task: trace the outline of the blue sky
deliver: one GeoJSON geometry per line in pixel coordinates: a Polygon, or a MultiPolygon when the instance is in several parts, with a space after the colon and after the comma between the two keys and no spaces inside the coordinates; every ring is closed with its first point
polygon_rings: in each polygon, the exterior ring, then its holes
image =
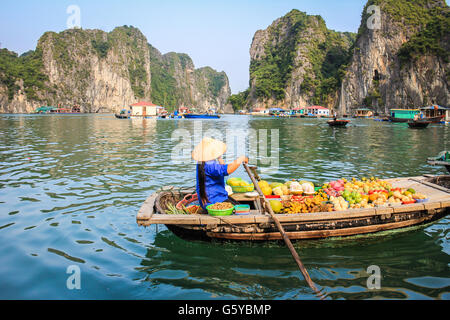
{"type": "Polygon", "coordinates": [[[295,9],[323,17],[329,28],[339,31],[349,31],[356,32],[359,26],[361,14],[366,0],[270,0],[230,0],[226,1],[188,0],[131,0],[127,1],[119,0],[52,0],[1,0],[0,11],[0,42],[2,48],[7,48],[20,54],[35,48],[39,37],[46,31],[61,31],[66,29],[69,16],[66,12],[69,5],[77,5],[81,12],[81,28],[86,29],[99,29],[110,32],[115,26],[132,25],[140,29],[147,38],[148,42],[164,53],[172,51],[186,53],[192,58],[196,67],[210,66],[219,71],[226,71],[233,94],[248,88],[249,76],[248,72],[250,60],[249,50],[254,33],[259,29],[265,29],[276,19],[295,9]]]}

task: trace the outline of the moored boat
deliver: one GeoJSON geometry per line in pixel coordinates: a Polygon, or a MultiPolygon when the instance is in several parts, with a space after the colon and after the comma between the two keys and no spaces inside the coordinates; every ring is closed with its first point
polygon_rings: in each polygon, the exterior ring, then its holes
{"type": "Polygon", "coordinates": [[[431,121],[434,123],[444,123],[450,120],[450,108],[443,107],[438,105],[434,105],[432,106],[424,107],[420,108],[421,111],[424,117],[427,121],[431,121]]]}
{"type": "MultiPolygon", "coordinates": [[[[444,217],[450,213],[450,176],[427,176],[387,179],[395,188],[413,188],[428,197],[426,202],[398,205],[381,206],[373,208],[311,213],[291,214],[277,214],[276,216],[291,240],[318,239],[324,238],[349,236],[403,228],[428,223],[444,217]]],[[[250,205],[250,213],[246,215],[214,216],[203,214],[180,215],[166,214],[168,207],[174,206],[187,196],[193,194],[194,189],[176,189],[172,187],[150,195],[142,206],[137,215],[137,223],[142,226],[148,226],[154,224],[163,224],[176,235],[186,240],[210,240],[261,241],[282,240],[274,221],[263,209],[263,205],[258,196],[250,197],[235,193],[232,197],[237,202],[250,205]]]]}
{"type": "Polygon", "coordinates": [[[391,109],[390,112],[389,121],[394,122],[399,122],[403,123],[408,122],[414,119],[416,115],[420,114],[420,109],[391,109]]]}
{"type": "Polygon", "coordinates": [[[420,119],[424,121],[429,121],[431,123],[440,123],[444,120],[445,116],[443,115],[439,116],[433,117],[427,117],[420,119]]]}
{"type": "Polygon", "coordinates": [[[130,118],[129,114],[115,114],[115,117],[119,119],[128,119],[130,118]]]}
{"type": "Polygon", "coordinates": [[[408,124],[409,127],[415,129],[420,129],[428,127],[429,124],[433,122],[429,121],[425,121],[419,120],[417,121],[409,121],[408,124]]]}
{"type": "Polygon", "coordinates": [[[351,121],[349,120],[329,120],[331,121],[327,121],[327,122],[329,126],[344,127],[351,121]]]}
{"type": "Polygon", "coordinates": [[[431,157],[427,159],[427,163],[431,165],[437,165],[444,166],[450,174],[450,152],[446,151],[441,151],[437,157],[431,157]]]}
{"type": "Polygon", "coordinates": [[[371,109],[365,108],[360,108],[355,110],[357,111],[356,112],[354,116],[356,118],[369,118],[373,116],[373,111],[371,109]]]}
{"type": "Polygon", "coordinates": [[[219,119],[220,117],[220,115],[216,114],[186,114],[183,116],[187,119],[219,119]]]}

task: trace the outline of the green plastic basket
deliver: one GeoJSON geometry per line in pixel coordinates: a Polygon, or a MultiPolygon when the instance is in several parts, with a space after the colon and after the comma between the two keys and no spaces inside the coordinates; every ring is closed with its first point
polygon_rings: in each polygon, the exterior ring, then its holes
{"type": "Polygon", "coordinates": [[[209,214],[209,215],[214,216],[227,216],[232,215],[233,212],[235,208],[234,206],[229,209],[223,210],[216,210],[209,208],[214,205],[213,204],[209,205],[206,208],[209,214]]]}

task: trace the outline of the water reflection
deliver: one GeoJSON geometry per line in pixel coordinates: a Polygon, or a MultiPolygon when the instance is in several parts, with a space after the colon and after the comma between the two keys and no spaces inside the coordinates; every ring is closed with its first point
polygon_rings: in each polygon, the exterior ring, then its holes
{"type": "MultiPolygon", "coordinates": [[[[178,142],[172,139],[173,130],[182,129],[190,133],[193,146],[198,128],[203,132],[214,129],[225,136],[228,130],[279,130],[280,168],[264,173],[263,178],[270,181],[283,181],[293,178],[304,178],[319,182],[342,177],[375,175],[385,177],[418,175],[424,173],[444,174],[444,169],[427,165],[425,159],[449,148],[449,127],[432,125],[425,130],[412,130],[401,124],[380,123],[367,120],[355,120],[345,129],[329,128],[323,120],[258,118],[246,116],[225,116],[218,120],[119,120],[110,115],[40,116],[6,115],[0,118],[0,240],[4,245],[0,248],[2,289],[0,297],[9,299],[64,298],[100,299],[105,298],[183,299],[220,298],[304,299],[313,298],[287,249],[276,243],[257,245],[248,243],[232,244],[186,242],[176,237],[164,228],[139,228],[135,222],[135,214],[146,197],[164,185],[192,186],[195,182],[195,163],[191,160],[175,164],[171,160],[171,152],[178,142]],[[78,264],[82,269],[86,291],[70,294],[65,287],[66,269],[69,264],[78,264]]],[[[448,281],[449,247],[447,218],[432,225],[405,233],[347,240],[302,242],[296,245],[313,279],[332,299],[381,298],[449,298],[448,281]],[[378,264],[382,271],[382,290],[367,291],[367,266],[378,264]]],[[[247,178],[245,171],[240,168],[234,175],[247,178]]],[[[257,165],[264,167],[261,156],[257,165]]]]}
{"type": "MultiPolygon", "coordinates": [[[[405,299],[440,298],[442,294],[448,293],[448,256],[432,238],[419,230],[427,227],[414,227],[399,231],[390,231],[379,234],[327,240],[299,242],[295,244],[312,279],[326,294],[329,299],[370,299],[374,298],[393,299],[405,299]],[[372,265],[380,266],[382,275],[381,290],[368,290],[367,285],[368,276],[367,268],[372,265]],[[433,274],[423,279],[422,274],[433,274]],[[411,247],[411,240],[417,245],[411,247]],[[426,255],[431,259],[422,259],[426,255]]],[[[284,299],[310,299],[314,298],[308,287],[284,245],[274,242],[261,244],[247,243],[218,243],[187,242],[177,238],[167,230],[157,233],[151,247],[148,248],[144,258],[136,269],[142,273],[141,279],[152,288],[165,285],[184,291],[187,295],[193,290],[200,289],[207,292],[210,296],[221,298],[284,299]]]]}

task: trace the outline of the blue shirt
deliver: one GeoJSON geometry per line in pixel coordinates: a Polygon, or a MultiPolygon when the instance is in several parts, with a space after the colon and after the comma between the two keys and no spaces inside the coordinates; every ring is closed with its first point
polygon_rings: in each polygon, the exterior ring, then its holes
{"type": "Polygon", "coordinates": [[[204,171],[205,169],[205,191],[208,199],[207,203],[203,204],[200,196],[199,179],[198,175],[199,173],[199,163],[197,166],[197,171],[196,175],[197,179],[197,185],[196,189],[199,200],[201,207],[205,209],[208,205],[224,201],[228,199],[228,193],[225,189],[225,184],[224,177],[228,175],[227,168],[228,170],[228,165],[224,164],[220,164],[215,160],[205,162],[204,171]]]}

